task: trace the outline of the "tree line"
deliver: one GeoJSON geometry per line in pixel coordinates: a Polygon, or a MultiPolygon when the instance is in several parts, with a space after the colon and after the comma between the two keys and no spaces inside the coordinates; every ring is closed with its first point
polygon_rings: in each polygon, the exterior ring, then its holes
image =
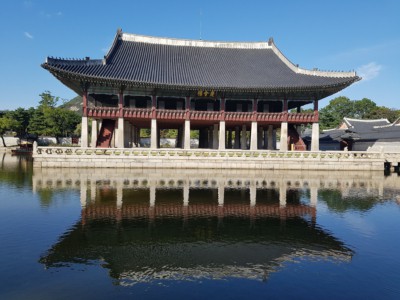
{"type": "Polygon", "coordinates": [[[364,98],[360,100],[351,100],[345,96],[341,96],[331,100],[328,105],[319,110],[319,120],[321,129],[331,129],[340,125],[344,117],[358,119],[387,119],[391,122],[393,122],[400,117],[400,109],[388,108],[383,106],[379,106],[373,101],[367,98],[364,98]]]}
{"type": "Polygon", "coordinates": [[[79,125],[81,121],[81,117],[77,113],[58,106],[60,98],[52,95],[49,91],[46,91],[41,94],[38,106],[34,109],[33,107],[26,109],[20,107],[15,110],[1,113],[0,118],[0,136],[5,147],[4,134],[8,132],[15,132],[17,137],[24,138],[42,136],[51,136],[57,138],[71,136],[80,134],[79,125]]]}

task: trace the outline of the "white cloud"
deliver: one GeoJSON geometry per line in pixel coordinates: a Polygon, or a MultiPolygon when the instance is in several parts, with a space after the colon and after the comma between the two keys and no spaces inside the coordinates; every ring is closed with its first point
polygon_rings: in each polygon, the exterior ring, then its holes
{"type": "Polygon", "coordinates": [[[25,37],[27,37],[29,39],[34,39],[33,35],[32,35],[28,32],[24,32],[25,37]]]}
{"type": "Polygon", "coordinates": [[[382,65],[380,65],[375,62],[371,62],[367,64],[360,66],[357,70],[358,75],[361,77],[362,77],[363,81],[368,81],[379,76],[380,72],[382,69],[382,65]]]}

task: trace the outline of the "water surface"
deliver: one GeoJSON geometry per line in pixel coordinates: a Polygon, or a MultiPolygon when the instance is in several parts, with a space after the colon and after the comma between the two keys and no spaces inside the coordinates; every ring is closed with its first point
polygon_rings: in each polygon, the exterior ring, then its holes
{"type": "Polygon", "coordinates": [[[382,172],[308,172],[246,171],[216,172],[201,170],[43,169],[33,169],[30,159],[0,153],[1,164],[0,171],[0,299],[69,299],[73,297],[90,299],[127,298],[150,299],[172,299],[187,297],[191,299],[242,299],[246,297],[260,298],[305,299],[398,299],[400,294],[400,178],[396,173],[386,177],[382,172]]]}

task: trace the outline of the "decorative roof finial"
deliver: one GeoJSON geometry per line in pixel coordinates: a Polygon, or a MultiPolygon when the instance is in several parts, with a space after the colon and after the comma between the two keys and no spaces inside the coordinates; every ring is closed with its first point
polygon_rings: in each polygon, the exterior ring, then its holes
{"type": "Polygon", "coordinates": [[[270,37],[268,41],[268,45],[271,46],[274,42],[274,41],[273,37],[270,37]]]}

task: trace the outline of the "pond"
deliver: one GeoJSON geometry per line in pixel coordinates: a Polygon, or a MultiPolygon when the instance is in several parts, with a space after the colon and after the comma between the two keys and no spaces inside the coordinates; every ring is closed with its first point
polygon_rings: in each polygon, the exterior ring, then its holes
{"type": "Polygon", "coordinates": [[[121,298],[152,299],[203,298],[216,299],[270,298],[289,299],[398,299],[400,294],[400,177],[395,173],[385,175],[381,172],[347,172],[233,171],[181,170],[71,169],[33,169],[31,159],[0,153],[0,266],[0,299],[67,299],[76,298],[98,299],[121,298]]]}

